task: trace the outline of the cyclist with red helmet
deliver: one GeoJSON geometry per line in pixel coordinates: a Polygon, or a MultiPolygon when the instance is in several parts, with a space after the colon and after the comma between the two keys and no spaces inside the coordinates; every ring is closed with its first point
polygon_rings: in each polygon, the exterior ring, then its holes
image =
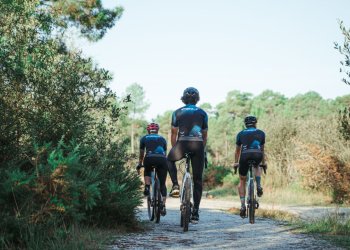
{"type": "Polygon", "coordinates": [[[183,95],[181,99],[185,105],[185,106],[178,109],[173,113],[172,117],[171,140],[172,148],[168,155],[168,163],[169,172],[173,185],[170,196],[175,197],[179,197],[179,188],[177,176],[177,171],[175,161],[181,160],[184,157],[185,153],[191,153],[191,162],[193,175],[194,189],[193,193],[194,205],[193,211],[191,217],[191,221],[195,223],[199,221],[199,216],[198,212],[202,194],[202,178],[205,160],[205,155],[204,151],[207,139],[208,121],[208,117],[205,111],[198,107],[196,105],[199,100],[199,93],[197,89],[192,87],[184,89],[183,95]]]}
{"type": "Polygon", "coordinates": [[[158,135],[159,125],[155,123],[150,123],[147,127],[148,135],[143,136],[140,141],[140,146],[139,163],[137,167],[138,172],[143,165],[145,169],[144,174],[145,187],[144,192],[145,196],[149,195],[150,189],[152,168],[155,167],[157,172],[158,177],[160,184],[160,190],[163,197],[163,208],[161,214],[164,216],[166,212],[165,204],[167,192],[166,186],[165,184],[168,170],[167,165],[166,153],[167,147],[167,142],[162,136],[158,135]]]}
{"type": "MultiPolygon", "coordinates": [[[[234,168],[239,167],[240,182],[238,188],[241,203],[240,216],[244,219],[246,216],[245,195],[246,189],[247,175],[249,168],[248,160],[254,160],[256,164],[262,167],[266,168],[264,153],[265,135],[263,131],[256,128],[257,120],[255,116],[249,115],[245,117],[244,121],[246,128],[237,134],[236,143],[235,161],[234,168]]],[[[257,185],[257,194],[260,198],[263,194],[263,189],[261,186],[261,168],[259,167],[254,168],[255,174],[255,178],[257,185]]]]}

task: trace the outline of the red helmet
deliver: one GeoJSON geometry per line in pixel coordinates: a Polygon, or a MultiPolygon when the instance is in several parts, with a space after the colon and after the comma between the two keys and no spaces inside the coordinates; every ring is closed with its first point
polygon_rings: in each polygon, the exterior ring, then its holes
{"type": "Polygon", "coordinates": [[[147,125],[147,129],[148,133],[153,132],[158,132],[159,128],[159,125],[156,123],[151,123],[147,125]]]}

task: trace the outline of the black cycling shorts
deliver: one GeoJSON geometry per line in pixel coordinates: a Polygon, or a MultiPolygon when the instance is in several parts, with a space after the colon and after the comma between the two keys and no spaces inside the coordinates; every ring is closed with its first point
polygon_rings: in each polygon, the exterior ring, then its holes
{"type": "Polygon", "coordinates": [[[159,179],[161,192],[163,197],[166,197],[167,193],[166,184],[165,186],[168,169],[167,160],[165,156],[150,155],[146,156],[143,162],[145,168],[144,175],[144,176],[148,176],[151,177],[152,170],[155,166],[157,172],[158,178],[159,179]]]}
{"type": "Polygon", "coordinates": [[[247,150],[243,152],[242,152],[240,157],[239,166],[239,174],[242,176],[246,176],[248,172],[249,168],[249,163],[247,163],[251,160],[253,160],[256,162],[256,166],[260,164],[263,158],[263,152],[259,150],[247,150]]]}

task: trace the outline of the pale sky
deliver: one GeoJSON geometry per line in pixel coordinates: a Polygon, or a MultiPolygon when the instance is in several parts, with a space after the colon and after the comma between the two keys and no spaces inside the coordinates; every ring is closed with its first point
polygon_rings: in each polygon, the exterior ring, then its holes
{"type": "Polygon", "coordinates": [[[289,97],[312,90],[318,92],[325,98],[334,98],[341,95],[350,94],[350,87],[341,82],[343,75],[339,73],[341,56],[334,48],[334,41],[342,43],[344,39],[339,28],[338,19],[343,20],[350,29],[350,0],[190,0],[150,0],[146,1],[126,0],[104,0],[105,6],[110,7],[121,5],[125,10],[122,17],[103,39],[96,43],[84,41],[78,42],[85,54],[93,57],[97,64],[113,73],[114,77],[111,88],[121,95],[127,86],[135,82],[143,86],[146,92],[146,98],[152,103],[146,115],[147,120],[153,118],[167,110],[174,110],[183,105],[180,98],[184,89],[189,86],[195,87],[200,91],[201,103],[208,102],[214,105],[225,100],[227,92],[231,90],[238,90],[252,93],[256,95],[267,89],[279,92],[289,97]]]}

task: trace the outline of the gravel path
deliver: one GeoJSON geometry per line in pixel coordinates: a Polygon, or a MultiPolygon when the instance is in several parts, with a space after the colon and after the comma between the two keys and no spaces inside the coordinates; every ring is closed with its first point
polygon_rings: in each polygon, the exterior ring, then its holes
{"type": "MultiPolygon", "coordinates": [[[[184,233],[179,225],[179,199],[174,199],[168,198],[167,203],[167,215],[161,218],[160,224],[155,224],[149,221],[150,229],[146,232],[132,233],[118,236],[113,245],[108,249],[181,249],[185,248],[196,249],[297,249],[338,249],[327,242],[308,235],[298,234],[291,233],[289,228],[273,220],[258,218],[255,225],[249,224],[247,219],[242,219],[236,215],[229,214],[223,211],[234,205],[228,201],[202,199],[200,211],[200,220],[198,224],[190,224],[188,232],[184,233]]],[[[145,206],[143,206],[139,215],[142,220],[147,221],[148,219],[145,206]]]]}

